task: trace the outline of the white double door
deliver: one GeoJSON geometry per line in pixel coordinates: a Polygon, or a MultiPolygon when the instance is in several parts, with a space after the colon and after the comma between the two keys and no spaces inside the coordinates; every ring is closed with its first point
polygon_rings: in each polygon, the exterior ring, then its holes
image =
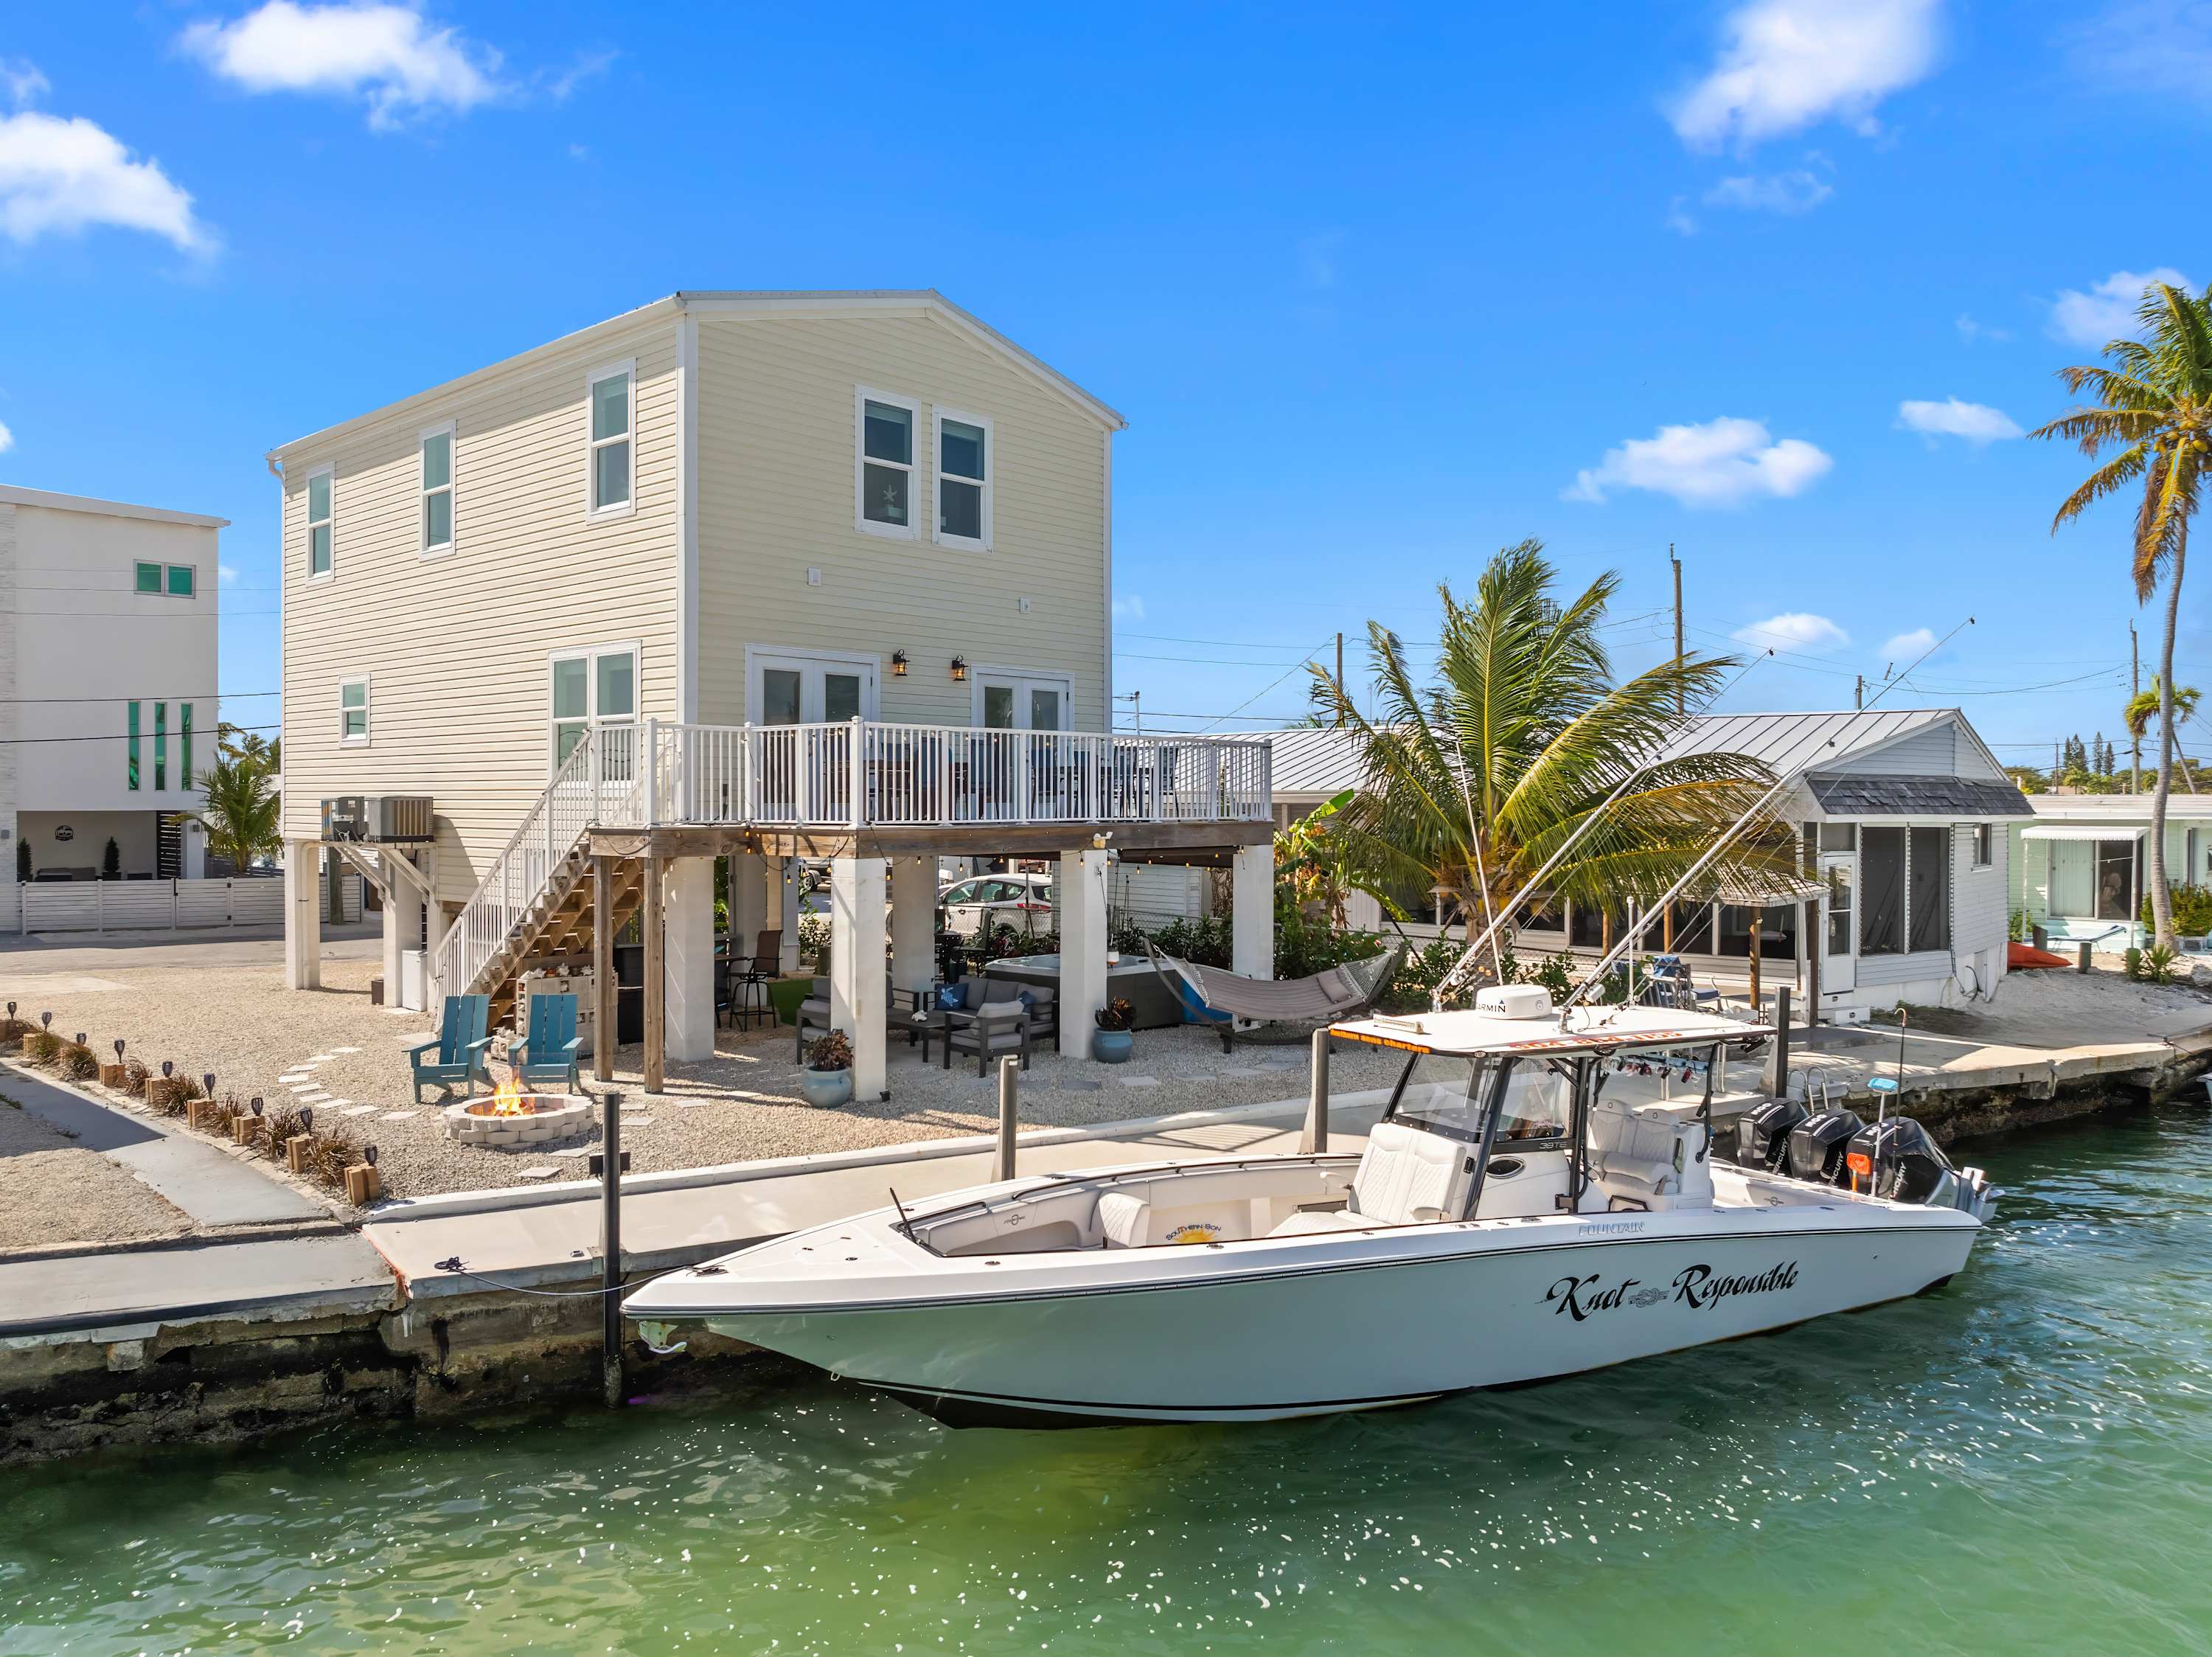
{"type": "Polygon", "coordinates": [[[986,728],[1058,732],[1067,728],[1069,682],[1063,678],[1026,676],[982,670],[978,676],[976,723],[986,728]]]}
{"type": "Polygon", "coordinates": [[[761,653],[755,657],[757,723],[775,725],[844,722],[856,717],[871,720],[876,716],[877,670],[873,661],[799,653],[761,653]]]}

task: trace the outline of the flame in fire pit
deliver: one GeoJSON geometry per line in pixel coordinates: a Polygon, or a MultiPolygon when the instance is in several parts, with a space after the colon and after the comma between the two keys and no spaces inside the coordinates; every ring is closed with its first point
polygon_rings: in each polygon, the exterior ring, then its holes
{"type": "Polygon", "coordinates": [[[525,1115],[532,1113],[533,1106],[521,1093],[515,1077],[512,1074],[500,1083],[490,1100],[483,1104],[476,1113],[497,1116],[525,1115]]]}

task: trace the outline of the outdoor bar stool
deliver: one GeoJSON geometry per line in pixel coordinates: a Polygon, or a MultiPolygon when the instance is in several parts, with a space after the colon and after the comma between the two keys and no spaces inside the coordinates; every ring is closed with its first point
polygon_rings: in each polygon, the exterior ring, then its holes
{"type": "Polygon", "coordinates": [[[755,1021],[774,1023],[776,1014],[769,986],[780,974],[781,931],[763,931],[759,935],[754,953],[749,961],[734,964],[731,975],[728,1009],[732,1022],[741,1027],[749,1027],[755,1021]]]}

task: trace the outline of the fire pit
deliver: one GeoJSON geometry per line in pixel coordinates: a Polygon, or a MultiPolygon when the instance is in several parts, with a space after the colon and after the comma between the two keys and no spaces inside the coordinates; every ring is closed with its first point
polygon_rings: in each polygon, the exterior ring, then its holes
{"type": "Polygon", "coordinates": [[[510,1076],[491,1097],[472,1099],[444,1109],[441,1120],[447,1136],[460,1142],[493,1148],[521,1148],[554,1142],[579,1135],[592,1124],[593,1100],[574,1094],[522,1093],[510,1076]]]}

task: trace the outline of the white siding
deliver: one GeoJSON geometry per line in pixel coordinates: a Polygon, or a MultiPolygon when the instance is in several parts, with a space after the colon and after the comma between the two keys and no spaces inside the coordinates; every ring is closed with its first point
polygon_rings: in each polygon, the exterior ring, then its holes
{"type": "Polygon", "coordinates": [[[860,652],[878,657],[881,717],[917,722],[970,723],[975,681],[952,682],[950,660],[1069,676],[1073,729],[1106,730],[1105,432],[1097,421],[1007,356],[930,315],[738,316],[699,312],[699,718],[738,723],[747,719],[746,646],[860,652]],[[911,541],[862,533],[854,526],[855,387],[862,386],[919,403],[912,513],[921,533],[911,541]],[[994,536],[989,552],[936,544],[933,411],[939,407],[993,421],[994,536]],[[911,663],[905,679],[890,677],[890,656],[902,649],[911,663]]]}
{"type": "Polygon", "coordinates": [[[465,899],[545,785],[549,775],[550,655],[580,646],[640,644],[639,713],[673,718],[677,711],[678,472],[677,320],[663,312],[605,326],[284,450],[284,834],[313,838],[321,797],[354,792],[430,794],[440,819],[438,880],[441,898],[465,899]],[[632,514],[587,518],[587,373],[632,356],[636,360],[632,514]],[[420,556],[418,440],[422,428],[453,420],[454,552],[427,560],[420,556]],[[304,497],[310,472],[333,465],[333,559],[328,578],[307,576],[304,497]],[[371,741],[363,746],[338,743],[338,684],[364,675],[371,679],[371,741]]]}

